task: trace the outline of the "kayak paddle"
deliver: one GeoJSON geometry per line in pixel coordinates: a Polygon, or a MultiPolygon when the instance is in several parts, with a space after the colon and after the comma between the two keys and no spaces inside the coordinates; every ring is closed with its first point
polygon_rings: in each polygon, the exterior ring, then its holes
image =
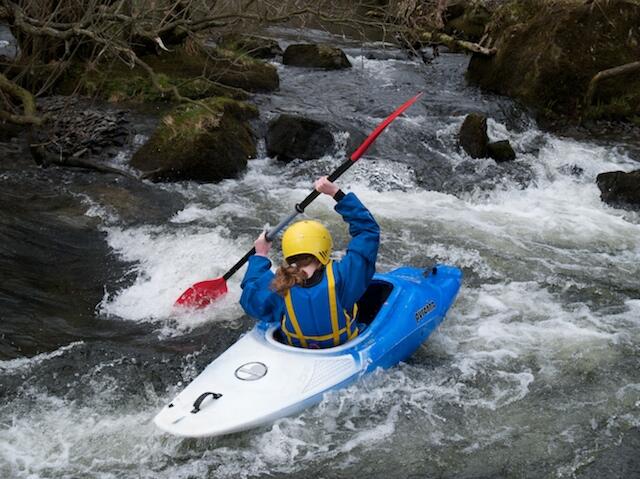
{"type": "MultiPolygon", "coordinates": [[[[255,247],[249,251],[228,271],[222,277],[195,283],[178,298],[175,305],[196,308],[203,308],[213,301],[227,293],[227,281],[236,271],[242,267],[255,252],[255,247]]],[[[351,167],[366,151],[387,126],[412,105],[422,96],[421,92],[406,102],[395,111],[381,123],[374,130],[346,161],[341,164],[335,171],[328,176],[329,181],[333,182],[351,167]]],[[[301,203],[295,205],[295,211],[266,233],[266,239],[270,241],[287,225],[298,215],[304,212],[305,208],[319,196],[320,192],[314,189],[301,203]]]]}

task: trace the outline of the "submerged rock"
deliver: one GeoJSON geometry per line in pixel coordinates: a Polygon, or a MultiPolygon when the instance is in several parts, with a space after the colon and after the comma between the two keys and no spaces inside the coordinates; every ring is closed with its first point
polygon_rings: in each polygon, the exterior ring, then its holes
{"type": "Polygon", "coordinates": [[[248,159],[256,156],[256,142],[247,120],[258,116],[258,111],[253,105],[224,98],[211,98],[203,101],[203,106],[190,104],[178,107],[163,117],[160,125],[147,142],[134,155],[131,161],[132,166],[142,171],[145,177],[158,181],[193,180],[215,182],[228,178],[237,177],[246,167],[248,159]]]}
{"type": "Polygon", "coordinates": [[[319,158],[331,152],[334,146],[334,138],[328,125],[312,119],[288,114],[283,114],[269,122],[266,140],[267,154],[271,157],[275,157],[280,161],[287,163],[295,159],[309,160],[319,158]]]}
{"type": "Polygon", "coordinates": [[[593,102],[586,102],[590,82],[599,72],[637,61],[640,57],[640,3],[622,0],[603,2],[551,2],[542,0],[504,2],[494,13],[487,30],[487,38],[482,45],[497,48],[497,53],[492,56],[473,54],[468,69],[468,78],[485,89],[514,97],[536,110],[544,117],[567,115],[577,119],[581,117],[629,119],[640,115],[640,75],[638,71],[610,77],[599,82],[591,98],[593,102]]]}
{"type": "Polygon", "coordinates": [[[352,66],[348,59],[342,50],[338,48],[320,44],[294,44],[287,47],[283,56],[283,63],[286,65],[315,68],[322,68],[327,70],[349,68],[352,66]]]}
{"type": "Polygon", "coordinates": [[[487,146],[489,142],[487,131],[487,118],[483,115],[476,113],[470,113],[465,119],[459,131],[459,142],[465,152],[473,158],[483,158],[487,156],[487,146]]]}
{"type": "Polygon", "coordinates": [[[635,209],[640,209],[640,170],[636,170],[628,173],[620,171],[602,173],[598,175],[596,181],[601,193],[601,199],[608,204],[615,206],[631,207],[635,209]]]}
{"type": "Polygon", "coordinates": [[[501,140],[503,141],[492,142],[487,145],[487,153],[490,158],[494,159],[498,163],[511,161],[515,160],[516,156],[515,152],[512,147],[508,140],[501,140]]]}
{"type": "Polygon", "coordinates": [[[497,163],[487,160],[469,159],[454,165],[446,154],[432,152],[428,157],[411,165],[414,170],[417,184],[428,190],[444,192],[455,195],[464,195],[470,193],[487,192],[502,188],[526,188],[535,177],[530,165],[523,162],[507,163],[497,163]]]}
{"type": "Polygon", "coordinates": [[[244,53],[254,58],[269,59],[284,54],[278,43],[275,39],[252,35],[247,35],[232,33],[221,37],[217,43],[223,48],[244,53]]]}

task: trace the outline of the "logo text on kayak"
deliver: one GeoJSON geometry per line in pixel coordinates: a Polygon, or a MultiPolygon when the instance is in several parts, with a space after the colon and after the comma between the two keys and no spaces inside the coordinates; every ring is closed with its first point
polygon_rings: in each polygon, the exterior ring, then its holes
{"type": "Polygon", "coordinates": [[[415,314],[416,321],[419,322],[422,318],[428,314],[436,308],[436,303],[431,300],[418,310],[415,314]]]}

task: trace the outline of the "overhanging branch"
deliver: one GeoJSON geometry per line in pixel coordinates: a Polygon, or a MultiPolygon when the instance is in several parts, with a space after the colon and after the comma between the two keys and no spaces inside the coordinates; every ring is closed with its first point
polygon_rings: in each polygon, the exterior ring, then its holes
{"type": "Polygon", "coordinates": [[[4,75],[0,73],[0,89],[8,95],[20,101],[22,105],[23,114],[15,114],[8,111],[0,111],[0,118],[13,123],[26,125],[30,124],[35,125],[41,125],[45,118],[37,115],[35,100],[32,94],[9,79],[4,75]]]}
{"type": "Polygon", "coordinates": [[[593,98],[598,87],[601,82],[607,79],[640,71],[640,61],[633,62],[598,72],[590,81],[587,92],[585,96],[585,106],[589,106],[593,103],[593,98]]]}
{"type": "Polygon", "coordinates": [[[451,48],[462,48],[462,49],[487,56],[494,56],[497,52],[497,48],[487,48],[475,43],[463,40],[460,40],[443,33],[433,32],[422,32],[419,38],[424,42],[443,44],[451,48]]]}

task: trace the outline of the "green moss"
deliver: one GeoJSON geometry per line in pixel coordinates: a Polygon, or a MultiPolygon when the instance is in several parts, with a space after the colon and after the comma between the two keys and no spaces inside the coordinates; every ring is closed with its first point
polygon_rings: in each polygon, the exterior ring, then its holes
{"type": "Polygon", "coordinates": [[[585,112],[585,118],[592,120],[606,120],[623,121],[627,119],[635,123],[634,118],[638,118],[637,114],[640,114],[640,95],[625,95],[613,98],[610,102],[605,103],[599,102],[589,108],[585,112]]]}
{"type": "Polygon", "coordinates": [[[147,143],[134,154],[131,165],[149,174],[151,179],[196,179],[208,181],[215,181],[236,176],[246,167],[247,159],[255,156],[256,152],[255,139],[246,120],[257,116],[257,110],[253,105],[221,97],[203,99],[200,104],[187,104],[179,106],[163,117],[160,124],[147,143]]]}
{"type": "Polygon", "coordinates": [[[544,117],[563,116],[578,119],[587,115],[622,118],[636,113],[632,107],[640,92],[640,75],[630,78],[617,77],[598,86],[595,98],[597,107],[585,112],[583,103],[590,80],[599,72],[637,60],[640,54],[640,4],[619,0],[598,4],[597,12],[591,5],[576,1],[523,0],[504,3],[497,9],[488,28],[488,34],[498,53],[490,58],[474,55],[469,65],[468,78],[488,90],[515,97],[536,110],[544,117]]]}
{"type": "Polygon", "coordinates": [[[275,67],[262,61],[254,59],[244,53],[221,48],[200,48],[193,52],[183,48],[178,48],[173,52],[145,57],[144,59],[156,72],[163,73],[172,77],[202,77],[232,87],[239,88],[249,91],[271,91],[277,89],[279,85],[279,79],[275,67]]]}
{"type": "MultiPolygon", "coordinates": [[[[60,93],[69,94],[78,89],[81,94],[96,96],[112,102],[128,101],[141,102],[154,102],[175,101],[172,92],[161,91],[156,88],[147,74],[137,69],[129,70],[118,65],[106,66],[91,70],[86,68],[82,65],[78,65],[69,73],[67,78],[60,85],[58,89],[60,93]]],[[[159,73],[157,77],[159,84],[165,89],[175,85],[181,95],[191,99],[200,99],[215,96],[226,96],[233,99],[246,100],[249,96],[240,90],[223,85],[202,77],[195,77],[191,78],[159,73]]]]}
{"type": "Polygon", "coordinates": [[[271,58],[277,55],[281,55],[282,51],[279,46],[276,40],[253,35],[247,35],[233,33],[222,36],[217,42],[219,46],[232,52],[235,56],[244,55],[255,58],[271,58]]]}
{"type": "Polygon", "coordinates": [[[187,104],[180,106],[162,118],[161,126],[156,132],[157,136],[162,137],[165,143],[170,143],[177,138],[185,140],[196,137],[204,131],[213,131],[219,128],[225,114],[231,115],[238,120],[244,120],[258,116],[258,112],[256,106],[243,102],[239,102],[223,97],[214,97],[202,100],[199,104],[187,104]]]}
{"type": "MultiPolygon", "coordinates": [[[[182,48],[170,53],[164,52],[160,55],[147,56],[142,59],[156,71],[159,84],[165,89],[176,86],[181,95],[193,99],[198,99],[216,96],[224,96],[245,101],[249,96],[245,91],[273,90],[278,87],[279,81],[276,70],[273,66],[251,58],[244,54],[239,54],[223,49],[189,52],[182,48]]],[[[100,97],[113,102],[126,101],[149,102],[174,101],[173,93],[161,91],[154,86],[147,72],[140,67],[130,68],[118,61],[96,65],[82,63],[71,66],[57,88],[57,93],[68,94],[78,91],[83,94],[100,97]]]]}

